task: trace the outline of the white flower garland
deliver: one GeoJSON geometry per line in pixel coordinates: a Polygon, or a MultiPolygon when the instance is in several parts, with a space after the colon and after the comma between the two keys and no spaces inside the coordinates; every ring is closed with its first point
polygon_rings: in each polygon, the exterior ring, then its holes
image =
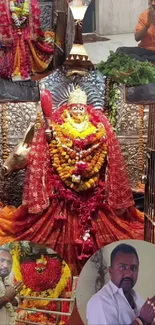
{"type": "Polygon", "coordinates": [[[22,24],[26,21],[29,14],[30,4],[30,0],[25,0],[23,6],[23,8],[18,8],[21,13],[19,16],[21,17],[19,18],[17,13],[16,12],[17,10],[13,0],[11,1],[10,2],[10,10],[12,18],[16,27],[20,28],[22,24]]]}

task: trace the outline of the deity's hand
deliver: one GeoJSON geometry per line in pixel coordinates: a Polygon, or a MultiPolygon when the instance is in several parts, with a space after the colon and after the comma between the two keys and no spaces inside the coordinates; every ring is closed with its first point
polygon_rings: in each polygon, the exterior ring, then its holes
{"type": "Polygon", "coordinates": [[[46,129],[45,131],[46,137],[48,142],[50,142],[52,138],[52,131],[50,129],[46,129]]]}

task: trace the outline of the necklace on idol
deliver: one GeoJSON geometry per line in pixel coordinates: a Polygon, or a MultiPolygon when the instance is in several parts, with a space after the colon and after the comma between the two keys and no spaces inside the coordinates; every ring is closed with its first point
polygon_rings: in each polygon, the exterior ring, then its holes
{"type": "Polygon", "coordinates": [[[19,28],[24,24],[27,19],[27,18],[29,15],[30,4],[30,0],[11,0],[10,3],[10,8],[11,16],[15,26],[19,28]]]}

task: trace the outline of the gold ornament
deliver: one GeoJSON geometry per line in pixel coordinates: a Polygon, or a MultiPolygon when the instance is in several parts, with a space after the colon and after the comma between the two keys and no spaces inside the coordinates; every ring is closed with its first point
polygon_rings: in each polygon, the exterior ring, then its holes
{"type": "Polygon", "coordinates": [[[35,268],[38,273],[42,273],[45,269],[47,264],[47,260],[46,259],[42,254],[41,258],[36,260],[36,267],[35,268]]]}
{"type": "Polygon", "coordinates": [[[36,124],[36,129],[39,129],[41,126],[41,112],[40,101],[37,105],[37,111],[36,124]]]}
{"type": "Polygon", "coordinates": [[[141,183],[142,176],[144,172],[144,144],[143,140],[144,124],[144,106],[142,105],[140,105],[139,110],[139,142],[138,159],[138,167],[139,177],[137,186],[139,190],[140,189],[144,190],[144,184],[141,183]]]}

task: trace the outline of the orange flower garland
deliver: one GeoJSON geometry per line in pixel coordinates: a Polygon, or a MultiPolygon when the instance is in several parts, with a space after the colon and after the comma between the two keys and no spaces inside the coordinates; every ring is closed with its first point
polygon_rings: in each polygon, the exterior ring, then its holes
{"type": "Polygon", "coordinates": [[[89,121],[89,128],[83,131],[78,134],[78,129],[66,128],[66,122],[62,125],[52,124],[53,135],[53,139],[49,145],[49,149],[50,155],[53,161],[53,166],[56,170],[63,182],[69,187],[77,192],[86,191],[86,190],[94,187],[98,184],[99,176],[99,172],[105,161],[107,154],[107,147],[105,141],[106,132],[103,125],[99,125],[96,129],[89,121]],[[93,133],[90,133],[92,129],[93,133]],[[83,138],[81,137],[83,132],[83,138]],[[79,147],[82,145],[82,149],[79,147]]]}

